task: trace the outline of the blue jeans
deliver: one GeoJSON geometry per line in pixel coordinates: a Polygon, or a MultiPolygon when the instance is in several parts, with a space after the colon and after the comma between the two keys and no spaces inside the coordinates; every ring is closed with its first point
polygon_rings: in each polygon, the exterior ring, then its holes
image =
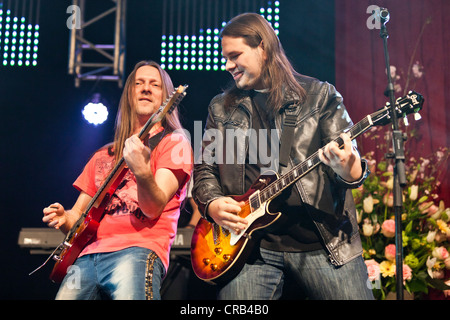
{"type": "Polygon", "coordinates": [[[104,299],[127,300],[160,300],[160,288],[162,279],[165,273],[165,269],[161,261],[154,252],[148,249],[137,247],[132,247],[115,252],[92,254],[83,256],[77,259],[74,264],[69,269],[61,285],[56,297],[57,300],[91,300],[104,299]]]}
{"type": "Polygon", "coordinates": [[[367,268],[362,257],[357,258],[340,267],[336,267],[331,264],[325,251],[321,250],[306,252],[277,252],[260,248],[259,257],[247,262],[239,274],[232,280],[219,289],[218,299],[229,300],[233,299],[242,300],[262,300],[281,299],[285,276],[289,273],[303,292],[309,299],[324,300],[329,300],[333,299],[340,300],[361,299],[359,300],[373,299],[371,284],[368,280],[367,268]]]}

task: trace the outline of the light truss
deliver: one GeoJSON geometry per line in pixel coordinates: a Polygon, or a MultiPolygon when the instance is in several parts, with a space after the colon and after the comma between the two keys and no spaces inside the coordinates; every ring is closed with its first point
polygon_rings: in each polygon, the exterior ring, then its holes
{"type": "MultiPolygon", "coordinates": [[[[73,18],[82,20],[74,24],[70,31],[69,54],[68,73],[75,76],[75,86],[79,88],[81,81],[116,81],[119,87],[123,87],[126,41],[126,34],[125,30],[126,20],[126,0],[111,0],[113,7],[109,8],[86,21],[86,14],[91,8],[86,0],[73,0],[73,18]],[[105,30],[103,25],[99,26],[102,19],[105,24],[113,20],[110,30],[105,30]],[[95,34],[95,40],[88,40],[88,34],[95,34]],[[94,31],[97,26],[99,27],[98,32],[89,33],[88,31],[94,31]],[[114,34],[111,40],[111,30],[114,34]],[[114,14],[114,19],[109,18],[114,14]]],[[[90,0],[95,2],[99,0],[90,0]]]]}

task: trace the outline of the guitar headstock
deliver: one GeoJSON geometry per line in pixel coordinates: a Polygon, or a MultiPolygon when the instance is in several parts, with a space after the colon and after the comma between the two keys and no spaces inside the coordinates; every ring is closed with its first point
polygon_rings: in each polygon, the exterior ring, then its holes
{"type": "Polygon", "coordinates": [[[159,110],[159,112],[163,112],[163,116],[166,113],[171,113],[178,105],[181,101],[186,95],[186,91],[188,87],[188,85],[184,85],[184,86],[180,85],[175,91],[173,91],[163,104],[161,106],[159,110]]]}
{"type": "MultiPolygon", "coordinates": [[[[398,119],[402,118],[405,120],[405,124],[407,124],[407,115],[414,113],[416,121],[420,119],[420,115],[418,112],[422,109],[423,105],[424,99],[422,95],[414,91],[410,91],[407,95],[396,100],[395,110],[398,119]]],[[[391,108],[389,102],[384,107],[380,109],[376,112],[370,115],[374,125],[385,125],[391,122],[391,108]]]]}

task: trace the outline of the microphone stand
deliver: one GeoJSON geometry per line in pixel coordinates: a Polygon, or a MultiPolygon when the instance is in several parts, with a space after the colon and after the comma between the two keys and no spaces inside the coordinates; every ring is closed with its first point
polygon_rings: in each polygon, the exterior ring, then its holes
{"type": "Polygon", "coordinates": [[[402,190],[406,185],[405,160],[404,147],[403,143],[406,138],[399,128],[395,106],[394,88],[391,76],[390,69],[389,55],[387,47],[387,39],[389,36],[386,28],[386,24],[389,20],[389,12],[385,8],[380,8],[380,19],[381,23],[380,36],[383,40],[385,62],[386,66],[388,84],[385,95],[389,97],[390,109],[391,109],[390,114],[392,118],[393,138],[393,153],[386,154],[387,159],[388,158],[394,159],[395,163],[394,168],[394,176],[393,193],[395,220],[395,235],[396,257],[396,288],[397,300],[403,300],[403,255],[402,232],[402,218],[401,220],[403,202],[402,197],[402,190]]]}

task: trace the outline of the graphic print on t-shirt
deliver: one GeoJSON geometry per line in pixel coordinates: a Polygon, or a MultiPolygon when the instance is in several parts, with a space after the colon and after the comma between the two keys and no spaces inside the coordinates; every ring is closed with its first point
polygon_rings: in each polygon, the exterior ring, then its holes
{"type": "MultiPolygon", "coordinates": [[[[146,217],[142,212],[138,205],[137,196],[137,187],[135,178],[132,172],[128,171],[122,181],[119,185],[105,209],[105,214],[112,216],[133,215],[138,219],[142,221],[146,219],[146,217]]],[[[114,166],[112,157],[106,153],[101,153],[96,161],[95,168],[96,171],[95,176],[95,183],[97,188],[101,188],[100,187],[114,166]]]]}

